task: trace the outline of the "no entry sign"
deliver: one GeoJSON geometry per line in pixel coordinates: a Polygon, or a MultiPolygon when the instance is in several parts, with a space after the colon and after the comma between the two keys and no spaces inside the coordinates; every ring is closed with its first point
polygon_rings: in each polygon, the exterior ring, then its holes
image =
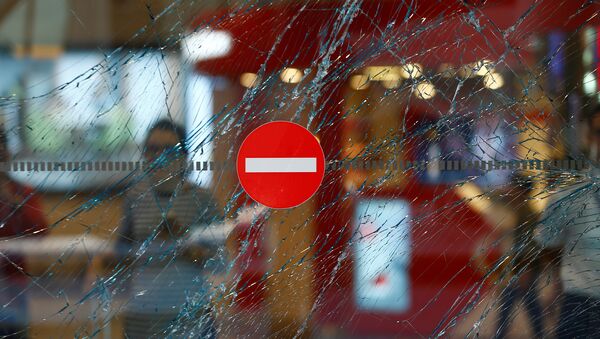
{"type": "Polygon", "coordinates": [[[241,145],[237,158],[237,172],[239,180],[246,193],[255,201],[268,207],[281,209],[295,207],[306,201],[316,192],[322,181],[324,173],[324,155],[321,147],[316,137],[305,128],[297,124],[284,121],[278,121],[265,124],[257,128],[248,135],[241,145]]]}

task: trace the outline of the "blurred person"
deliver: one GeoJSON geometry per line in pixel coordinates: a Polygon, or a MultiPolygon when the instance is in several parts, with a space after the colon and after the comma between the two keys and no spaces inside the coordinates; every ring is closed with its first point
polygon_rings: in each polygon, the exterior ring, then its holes
{"type": "Polygon", "coordinates": [[[219,211],[209,192],[186,182],[187,149],[184,129],[168,120],[160,120],[151,127],[147,134],[144,147],[144,156],[152,168],[142,180],[136,184],[125,195],[124,222],[118,231],[120,242],[118,248],[128,250],[132,269],[129,281],[129,297],[123,314],[125,338],[146,338],[151,336],[168,337],[215,337],[215,332],[208,297],[208,282],[202,277],[205,260],[211,253],[211,248],[198,246],[179,246],[191,229],[205,226],[219,218],[219,211]]]}
{"type": "MultiPolygon", "coordinates": [[[[39,235],[47,229],[47,223],[43,211],[40,197],[30,188],[17,183],[10,178],[7,172],[1,171],[0,176],[0,218],[3,225],[0,229],[0,240],[5,241],[39,235]]],[[[29,324],[29,318],[27,305],[30,286],[32,278],[26,273],[27,268],[24,255],[3,254],[0,259],[0,336],[4,338],[18,338],[27,337],[27,328],[29,324]]],[[[7,138],[3,127],[0,127],[0,162],[10,162],[10,156],[7,146],[7,138]]]]}
{"type": "Polygon", "coordinates": [[[505,272],[509,279],[506,286],[502,289],[500,297],[500,308],[497,325],[497,338],[503,338],[507,337],[513,309],[518,301],[523,301],[531,322],[531,327],[536,338],[543,337],[543,316],[536,283],[542,269],[539,257],[539,249],[533,238],[538,216],[528,200],[533,190],[533,186],[531,180],[524,176],[519,174],[513,176],[507,193],[508,199],[506,206],[516,214],[515,226],[511,228],[508,237],[512,240],[506,261],[505,272]]]}
{"type": "MultiPolygon", "coordinates": [[[[559,188],[558,192],[552,194],[540,221],[535,239],[545,250],[545,256],[552,258],[560,265],[560,279],[563,291],[559,322],[556,329],[557,338],[586,338],[597,337],[600,333],[600,197],[598,182],[600,172],[596,164],[590,172],[590,177],[574,184],[559,188]]],[[[596,163],[599,159],[598,152],[600,145],[600,106],[596,108],[585,120],[588,131],[587,140],[590,160],[596,163]]]]}

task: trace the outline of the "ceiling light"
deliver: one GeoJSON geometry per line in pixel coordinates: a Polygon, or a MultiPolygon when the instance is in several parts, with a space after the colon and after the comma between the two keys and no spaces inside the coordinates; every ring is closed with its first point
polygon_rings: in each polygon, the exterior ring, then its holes
{"type": "Polygon", "coordinates": [[[230,52],[232,45],[232,37],[230,33],[222,30],[203,29],[196,32],[191,33],[181,40],[181,47],[184,58],[192,62],[194,62],[221,57],[226,55],[230,52]]]}
{"type": "Polygon", "coordinates": [[[457,71],[452,64],[448,63],[442,63],[438,69],[438,71],[442,77],[447,78],[452,78],[456,76],[457,71]]]}
{"type": "Polygon", "coordinates": [[[351,88],[355,90],[363,90],[368,88],[369,86],[369,77],[365,75],[354,75],[350,77],[349,82],[351,88]]]}
{"type": "Polygon", "coordinates": [[[239,78],[240,83],[243,87],[250,88],[255,86],[258,82],[257,80],[258,78],[256,73],[251,73],[247,72],[240,75],[240,80],[239,78]]]}
{"type": "Polygon", "coordinates": [[[370,66],[365,68],[364,75],[369,77],[371,81],[382,81],[397,80],[400,76],[400,68],[395,66],[370,66]]]}
{"type": "Polygon", "coordinates": [[[406,79],[415,78],[421,77],[423,68],[421,64],[415,63],[410,63],[405,65],[401,66],[400,71],[401,76],[406,79]]]}
{"type": "Polygon", "coordinates": [[[390,89],[398,88],[402,81],[401,73],[402,71],[400,67],[396,66],[370,66],[365,69],[364,74],[371,81],[380,81],[385,88],[390,89]]]}
{"type": "Polygon", "coordinates": [[[397,79],[383,80],[382,83],[383,87],[387,89],[395,89],[401,86],[402,80],[399,76],[397,79]]]}
{"type": "Polygon", "coordinates": [[[280,74],[280,77],[283,82],[288,83],[298,83],[302,80],[303,76],[303,72],[300,70],[296,68],[284,68],[280,74]]]}
{"type": "Polygon", "coordinates": [[[596,93],[597,91],[596,80],[595,76],[593,72],[588,72],[584,75],[583,80],[583,89],[584,93],[588,95],[592,95],[596,93]]]}
{"type": "Polygon", "coordinates": [[[483,77],[483,81],[484,87],[494,90],[500,88],[504,85],[504,81],[502,75],[498,73],[494,72],[488,74],[483,77]]]}
{"type": "Polygon", "coordinates": [[[492,62],[490,60],[486,60],[484,59],[474,64],[474,66],[475,74],[479,76],[484,76],[490,73],[494,70],[492,62]]]}
{"type": "Polygon", "coordinates": [[[436,93],[435,86],[429,81],[422,81],[416,85],[416,89],[415,94],[418,98],[426,100],[430,99],[434,97],[436,93]]]}

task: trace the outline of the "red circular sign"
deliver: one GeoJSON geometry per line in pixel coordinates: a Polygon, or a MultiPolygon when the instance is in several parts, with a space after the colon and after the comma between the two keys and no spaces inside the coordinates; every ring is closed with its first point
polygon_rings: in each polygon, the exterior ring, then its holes
{"type": "Polygon", "coordinates": [[[246,193],[255,201],[268,207],[281,209],[295,207],[307,201],[318,189],[324,176],[324,154],[317,138],[305,128],[297,124],[284,121],[278,121],[265,124],[257,128],[248,135],[241,145],[237,158],[237,172],[239,180],[246,193]]]}

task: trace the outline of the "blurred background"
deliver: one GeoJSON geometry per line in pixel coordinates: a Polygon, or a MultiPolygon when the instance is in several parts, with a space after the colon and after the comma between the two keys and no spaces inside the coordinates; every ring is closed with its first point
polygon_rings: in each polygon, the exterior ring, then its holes
{"type": "MultiPolygon", "coordinates": [[[[584,120],[598,105],[599,18],[597,2],[533,0],[479,1],[231,1],[1,0],[0,5],[0,114],[12,160],[30,162],[141,161],[147,130],[164,117],[185,127],[190,162],[234,162],[241,143],[251,130],[273,120],[295,121],[316,135],[328,161],[357,159],[370,162],[425,161],[424,169],[401,169],[377,166],[328,169],[318,192],[304,204],[288,210],[263,210],[247,220],[239,212],[256,205],[241,189],[234,167],[189,171],[188,180],[211,192],[222,216],[237,226],[227,245],[226,274],[209,274],[218,288],[212,296],[218,337],[348,337],[493,336],[505,278],[491,259],[483,265],[477,251],[499,258],[517,220],[515,209],[504,201],[511,196],[532,208],[531,220],[544,211],[558,177],[578,181],[579,171],[548,171],[541,168],[484,170],[478,169],[443,170],[434,165],[439,161],[588,160],[590,131],[584,120]],[[527,177],[532,189],[524,196],[516,195],[512,186],[515,173],[527,177]]],[[[124,336],[120,308],[132,297],[107,285],[103,293],[91,285],[89,275],[110,277],[119,267],[96,273],[93,258],[119,241],[118,227],[124,222],[123,181],[132,174],[128,171],[10,171],[10,179],[37,190],[48,225],[38,244],[28,235],[18,239],[26,265],[18,274],[28,277],[28,337],[124,336]]],[[[552,338],[558,316],[559,284],[550,261],[535,280],[543,310],[544,334],[552,338]]],[[[518,307],[509,332],[515,338],[535,336],[522,304],[518,307]]]]}

